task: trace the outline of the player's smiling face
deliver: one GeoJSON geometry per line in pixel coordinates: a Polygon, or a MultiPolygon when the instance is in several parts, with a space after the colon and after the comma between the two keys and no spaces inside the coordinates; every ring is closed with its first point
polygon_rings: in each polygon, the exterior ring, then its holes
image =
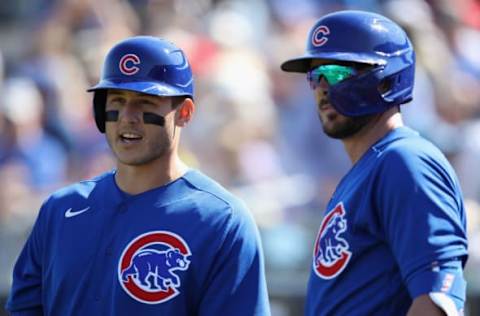
{"type": "Polygon", "coordinates": [[[106,134],[108,143],[119,162],[124,164],[137,166],[147,164],[171,152],[173,144],[175,111],[172,107],[172,98],[152,96],[135,92],[123,90],[109,90],[107,94],[106,111],[118,111],[118,119],[113,122],[106,122],[106,134]],[[155,114],[164,117],[165,121],[164,126],[144,123],[143,116],[145,112],[155,114]]]}

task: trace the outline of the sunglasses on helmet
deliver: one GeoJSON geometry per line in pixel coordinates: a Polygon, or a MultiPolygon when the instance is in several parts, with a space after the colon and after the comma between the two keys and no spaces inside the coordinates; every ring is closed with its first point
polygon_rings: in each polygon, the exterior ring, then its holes
{"type": "Polygon", "coordinates": [[[354,67],[341,65],[329,64],[321,65],[314,68],[307,72],[307,79],[312,89],[316,89],[319,85],[322,77],[326,80],[329,85],[333,85],[338,83],[357,74],[357,71],[354,67]]]}

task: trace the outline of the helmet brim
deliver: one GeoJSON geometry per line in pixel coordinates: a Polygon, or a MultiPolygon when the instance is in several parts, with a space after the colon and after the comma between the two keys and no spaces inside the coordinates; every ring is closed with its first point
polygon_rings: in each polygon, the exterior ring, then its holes
{"type": "Polygon", "coordinates": [[[313,60],[318,60],[326,63],[333,62],[351,62],[363,64],[378,65],[382,65],[386,64],[386,60],[377,56],[373,56],[370,54],[346,53],[336,52],[322,52],[324,53],[306,54],[303,56],[285,61],[280,67],[283,71],[288,72],[307,73],[311,68],[311,64],[313,60]]]}
{"type": "MultiPolygon", "coordinates": [[[[89,92],[93,92],[98,90],[111,89],[126,90],[141,93],[158,96],[188,96],[193,97],[193,95],[185,91],[171,85],[165,83],[145,82],[142,81],[126,82],[110,80],[102,80],[96,85],[86,90],[89,92]]],[[[188,83],[188,85],[192,83],[188,83]]]]}

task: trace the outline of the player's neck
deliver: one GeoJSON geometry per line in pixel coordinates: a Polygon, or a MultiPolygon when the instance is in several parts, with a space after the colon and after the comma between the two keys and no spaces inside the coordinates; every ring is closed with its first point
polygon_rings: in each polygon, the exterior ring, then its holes
{"type": "Polygon", "coordinates": [[[175,180],[187,173],[188,167],[184,162],[179,159],[177,155],[172,155],[172,157],[156,161],[151,164],[143,166],[131,166],[118,163],[115,178],[117,184],[121,190],[129,194],[138,194],[164,185],[175,180]]]}
{"type": "Polygon", "coordinates": [[[346,151],[353,164],[355,164],[370,147],[389,132],[398,127],[403,126],[403,122],[401,114],[396,107],[389,110],[383,113],[371,121],[358,132],[354,135],[348,138],[342,140],[346,151]]]}

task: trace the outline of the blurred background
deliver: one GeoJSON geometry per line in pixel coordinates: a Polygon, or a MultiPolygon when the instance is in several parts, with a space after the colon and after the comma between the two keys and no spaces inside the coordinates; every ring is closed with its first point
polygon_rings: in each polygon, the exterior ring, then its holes
{"type": "Polygon", "coordinates": [[[369,10],[384,14],[399,23],[409,33],[417,52],[416,84],[413,103],[402,107],[406,122],[442,149],[457,171],[464,191],[469,221],[470,255],[467,270],[469,300],[466,315],[480,315],[480,0],[337,0],[85,0],[16,0],[0,2],[0,315],[4,315],[3,306],[9,291],[13,264],[31,228],[43,199],[54,190],[66,184],[95,175],[114,166],[103,135],[97,132],[92,116],[91,96],[84,91],[97,81],[104,56],[112,45],[127,36],[145,34],[167,38],[184,49],[192,65],[195,77],[197,111],[193,121],[183,132],[182,157],[242,197],[250,207],[261,230],[266,258],[268,282],[274,316],[302,315],[313,245],[324,208],[333,189],[351,166],[340,142],[324,137],[317,117],[312,94],[303,75],[283,74],[279,69],[280,62],[303,52],[308,31],[318,17],[331,11],[348,8],[369,10]]]}

